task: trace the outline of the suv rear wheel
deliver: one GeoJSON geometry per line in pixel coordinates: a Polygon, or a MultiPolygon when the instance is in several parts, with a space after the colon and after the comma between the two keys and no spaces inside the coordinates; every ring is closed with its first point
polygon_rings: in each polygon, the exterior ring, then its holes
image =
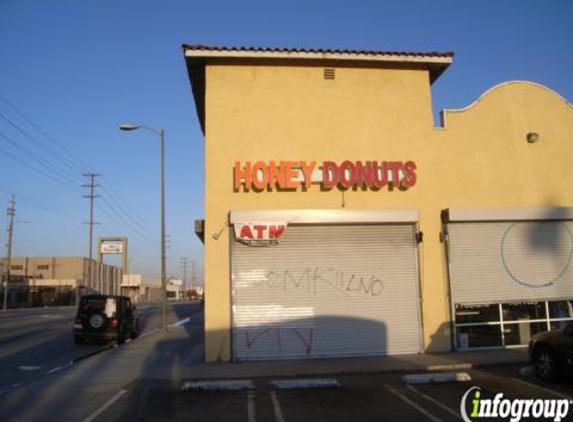
{"type": "Polygon", "coordinates": [[[559,375],[555,354],[551,348],[544,345],[540,345],[535,351],[534,358],[534,362],[537,376],[542,379],[548,381],[554,381],[558,379],[559,375]]]}

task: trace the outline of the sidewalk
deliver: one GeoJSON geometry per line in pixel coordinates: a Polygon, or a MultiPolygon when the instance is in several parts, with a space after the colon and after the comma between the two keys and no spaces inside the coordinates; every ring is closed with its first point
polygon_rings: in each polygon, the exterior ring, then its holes
{"type": "Polygon", "coordinates": [[[146,371],[145,378],[160,379],[213,379],[308,376],[397,372],[453,371],[485,366],[508,364],[527,364],[528,360],[527,349],[514,349],[428,354],[414,354],[379,357],[269,361],[230,363],[204,363],[198,351],[202,350],[203,345],[185,335],[185,329],[170,332],[169,338],[178,344],[155,365],[146,371]]]}

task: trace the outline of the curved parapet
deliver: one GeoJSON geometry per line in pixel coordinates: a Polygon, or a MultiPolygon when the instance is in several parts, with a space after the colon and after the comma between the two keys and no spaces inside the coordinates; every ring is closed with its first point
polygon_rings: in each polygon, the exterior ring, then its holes
{"type": "Polygon", "coordinates": [[[480,114],[481,109],[484,108],[484,116],[492,113],[497,114],[497,120],[502,119],[510,114],[516,118],[515,110],[519,110],[520,115],[537,115],[540,109],[544,109],[547,113],[552,114],[551,109],[558,109],[564,107],[569,110],[573,110],[573,104],[568,101],[555,91],[539,83],[528,81],[507,81],[494,86],[485,92],[475,101],[466,107],[458,109],[445,109],[440,112],[441,122],[441,127],[445,129],[454,122],[454,120],[473,113],[480,114]]]}

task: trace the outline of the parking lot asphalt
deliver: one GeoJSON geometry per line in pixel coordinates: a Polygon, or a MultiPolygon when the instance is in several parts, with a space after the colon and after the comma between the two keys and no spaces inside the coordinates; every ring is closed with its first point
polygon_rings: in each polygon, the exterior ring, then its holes
{"type": "MultiPolygon", "coordinates": [[[[305,388],[286,390],[271,388],[269,384],[276,378],[252,378],[253,388],[234,391],[181,391],[182,382],[169,380],[137,380],[125,387],[125,393],[97,416],[96,421],[221,421],[270,422],[353,421],[422,421],[445,422],[461,420],[460,404],[465,392],[472,387],[480,387],[482,395],[492,397],[498,393],[503,393],[505,398],[540,399],[562,399],[573,400],[573,385],[568,381],[557,384],[541,382],[534,378],[520,376],[521,365],[505,365],[493,367],[467,370],[472,381],[417,385],[408,385],[403,382],[404,373],[362,374],[337,376],[340,388],[305,388]]],[[[573,408],[563,420],[573,420],[573,408]]],[[[467,401],[466,412],[471,413],[471,403],[467,401]]],[[[484,420],[510,420],[499,418],[490,418],[484,420]]],[[[522,418],[523,421],[540,419],[522,418]]]]}
{"type": "MultiPolygon", "coordinates": [[[[46,310],[9,316],[15,323],[6,326],[0,335],[8,347],[1,352],[9,354],[0,360],[1,379],[9,380],[21,373],[15,384],[0,397],[0,421],[60,421],[64,422],[145,421],[269,421],[273,422],[348,421],[420,421],[447,422],[461,419],[460,402],[469,388],[478,387],[485,398],[502,392],[506,398],[573,400],[573,386],[570,381],[552,385],[524,375],[519,370],[528,364],[526,350],[509,350],[469,353],[421,354],[373,358],[203,364],[203,312],[198,304],[174,304],[170,309],[170,322],[174,323],[168,331],[159,331],[156,326],[160,314],[157,307],[140,309],[147,315],[145,332],[133,342],[89,358],[32,382],[18,366],[34,364],[46,368],[45,343],[39,342],[31,335],[23,339],[11,339],[11,329],[27,329],[32,315],[60,336],[66,336],[60,359],[75,351],[65,310],[55,312],[53,318],[46,310]],[[464,372],[471,376],[471,381],[418,385],[406,385],[402,376],[422,372],[434,374],[439,371],[464,372]],[[270,385],[275,380],[333,378],[341,385],[337,388],[302,388],[294,390],[276,389],[270,385]],[[190,381],[215,385],[222,380],[232,380],[231,384],[245,384],[250,388],[234,391],[181,390],[190,381]],[[37,352],[38,360],[28,359],[27,353],[37,352]]],[[[470,412],[471,400],[466,400],[465,412],[470,412]]],[[[573,420],[572,411],[563,420],[573,420]]],[[[483,420],[511,420],[497,418],[483,420]]]]}

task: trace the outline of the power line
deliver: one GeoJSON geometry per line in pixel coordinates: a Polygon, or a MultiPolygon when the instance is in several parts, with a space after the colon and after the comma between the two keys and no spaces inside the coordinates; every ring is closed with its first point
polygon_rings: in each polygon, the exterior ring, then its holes
{"type": "Polygon", "coordinates": [[[20,144],[8,136],[0,132],[0,137],[4,138],[7,141],[15,148],[22,153],[25,154],[44,167],[49,170],[57,172],[62,179],[67,181],[74,180],[77,174],[73,174],[63,170],[48,161],[28,148],[20,144]]]}
{"type": "MultiPolygon", "coordinates": [[[[158,236],[158,235],[148,230],[149,229],[139,221],[139,217],[134,213],[129,211],[127,206],[125,206],[118,200],[107,190],[105,186],[102,186],[102,190],[106,193],[108,198],[129,218],[129,221],[133,223],[140,230],[148,235],[152,237],[158,236]]],[[[119,197],[121,195],[115,195],[119,197]]]]}
{"type": "Polygon", "coordinates": [[[131,229],[133,233],[137,234],[141,238],[152,244],[156,245],[156,240],[150,236],[144,233],[130,222],[129,219],[124,216],[114,205],[107,201],[106,196],[102,196],[102,200],[108,208],[111,213],[122,221],[121,225],[126,226],[131,229]]]}
{"type": "MultiPolygon", "coordinates": [[[[80,169],[82,167],[93,171],[88,164],[84,162],[55,139],[30,119],[10,101],[4,96],[0,93],[0,98],[13,110],[23,119],[30,125],[33,127],[54,145],[56,145],[61,151],[65,153],[79,164],[80,169]]],[[[72,161],[69,162],[73,163],[72,161]]]]}
{"type": "Polygon", "coordinates": [[[79,172],[76,164],[72,162],[66,157],[57,151],[36,138],[36,137],[32,135],[26,130],[6,116],[0,112],[0,119],[4,120],[7,123],[13,128],[33,143],[42,149],[46,152],[53,158],[60,162],[74,172],[79,172]]]}
{"type": "MultiPolygon", "coordinates": [[[[38,209],[58,216],[67,218],[76,222],[79,222],[78,218],[62,212],[59,210],[41,205],[31,200],[32,198],[31,196],[23,194],[15,189],[8,189],[4,187],[0,186],[0,194],[4,194],[10,196],[10,192],[12,192],[19,195],[19,201],[28,204],[28,205],[38,209]]],[[[54,194],[48,195],[47,198],[52,198],[63,195],[65,193],[70,192],[75,189],[66,189],[65,191],[54,194]]]]}
{"type": "Polygon", "coordinates": [[[43,176],[48,178],[53,181],[61,185],[68,187],[75,187],[68,182],[57,179],[51,175],[33,166],[14,155],[0,148],[0,152],[34,171],[43,176]]]}

